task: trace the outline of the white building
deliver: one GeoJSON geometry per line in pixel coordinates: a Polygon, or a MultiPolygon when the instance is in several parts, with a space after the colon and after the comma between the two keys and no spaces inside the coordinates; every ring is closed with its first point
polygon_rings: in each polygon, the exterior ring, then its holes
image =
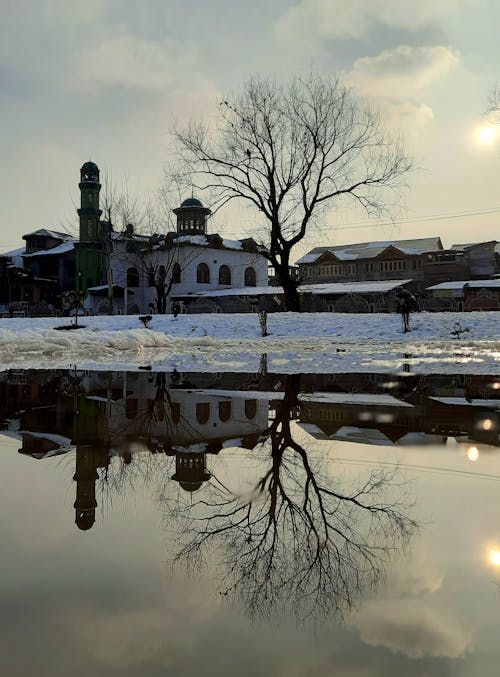
{"type": "MultiPolygon", "coordinates": [[[[109,239],[109,252],[104,252],[106,275],[108,283],[90,287],[86,303],[87,310],[94,314],[108,313],[112,289],[113,313],[143,313],[170,312],[172,301],[176,300],[183,311],[190,312],[204,311],[221,312],[229,308],[223,301],[212,300],[202,303],[194,295],[199,292],[214,292],[213,298],[217,300],[217,292],[234,288],[246,290],[248,294],[257,287],[268,287],[268,266],[261,249],[252,238],[237,240],[227,240],[216,234],[207,234],[207,222],[211,211],[195,198],[189,198],[173,211],[177,217],[177,232],[161,235],[146,236],[135,234],[130,226],[124,233],[111,233],[109,239]]],[[[252,310],[244,302],[240,310],[252,310]]]]}

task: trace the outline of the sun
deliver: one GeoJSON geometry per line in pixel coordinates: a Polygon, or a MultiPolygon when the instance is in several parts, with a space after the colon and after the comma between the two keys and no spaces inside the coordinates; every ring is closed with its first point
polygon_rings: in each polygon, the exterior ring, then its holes
{"type": "Polygon", "coordinates": [[[496,566],[500,566],[500,550],[499,550],[495,548],[490,550],[489,555],[489,560],[492,565],[496,566]]]}
{"type": "Polygon", "coordinates": [[[482,143],[487,144],[491,143],[493,140],[495,136],[495,130],[491,127],[484,127],[479,130],[479,139],[482,143]]]}

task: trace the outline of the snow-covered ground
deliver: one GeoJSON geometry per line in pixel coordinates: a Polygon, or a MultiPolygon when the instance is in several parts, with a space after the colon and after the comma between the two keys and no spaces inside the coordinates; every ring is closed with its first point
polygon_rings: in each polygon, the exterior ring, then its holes
{"type": "Polygon", "coordinates": [[[79,319],[86,328],[72,331],[58,331],[55,327],[69,324],[69,318],[26,318],[0,319],[0,369],[69,367],[76,364],[79,368],[120,369],[150,366],[154,369],[193,371],[257,371],[262,353],[267,354],[268,371],[287,373],[307,372],[392,371],[404,368],[421,373],[500,373],[500,312],[475,313],[418,313],[411,317],[412,333],[403,334],[400,317],[395,314],[276,313],[268,316],[268,337],[261,337],[258,316],[253,314],[221,314],[166,316],[154,315],[147,330],[136,316],[88,317],[79,319]],[[459,329],[468,329],[458,339],[454,333],[458,323],[459,329]]]}

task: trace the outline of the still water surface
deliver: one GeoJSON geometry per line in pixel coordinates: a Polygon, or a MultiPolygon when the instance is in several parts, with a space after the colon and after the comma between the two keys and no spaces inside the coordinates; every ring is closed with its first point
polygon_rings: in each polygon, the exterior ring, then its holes
{"type": "Polygon", "coordinates": [[[1,474],[0,481],[2,560],[0,583],[2,674],[7,675],[255,675],[300,676],[319,675],[495,675],[500,661],[500,508],[499,485],[500,378],[496,376],[418,376],[411,374],[222,374],[55,371],[6,372],[0,375],[1,474]]]}

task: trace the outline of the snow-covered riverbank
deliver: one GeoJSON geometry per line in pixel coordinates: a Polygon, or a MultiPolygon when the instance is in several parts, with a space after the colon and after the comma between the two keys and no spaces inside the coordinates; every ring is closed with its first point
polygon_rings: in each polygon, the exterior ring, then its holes
{"type": "Polygon", "coordinates": [[[79,320],[86,328],[72,331],[57,331],[55,327],[69,324],[68,318],[17,318],[0,320],[0,369],[66,367],[76,363],[80,368],[122,369],[149,365],[153,368],[191,370],[223,371],[228,370],[253,371],[258,368],[261,354],[266,353],[268,369],[280,372],[394,371],[405,363],[418,372],[457,372],[500,373],[500,312],[476,313],[422,313],[412,316],[412,333],[402,334],[400,316],[387,314],[303,314],[285,313],[268,315],[268,337],[261,337],[258,317],[252,314],[210,315],[153,316],[147,330],[136,316],[88,317],[79,320]],[[458,339],[454,333],[457,327],[465,330],[458,339]]]}

